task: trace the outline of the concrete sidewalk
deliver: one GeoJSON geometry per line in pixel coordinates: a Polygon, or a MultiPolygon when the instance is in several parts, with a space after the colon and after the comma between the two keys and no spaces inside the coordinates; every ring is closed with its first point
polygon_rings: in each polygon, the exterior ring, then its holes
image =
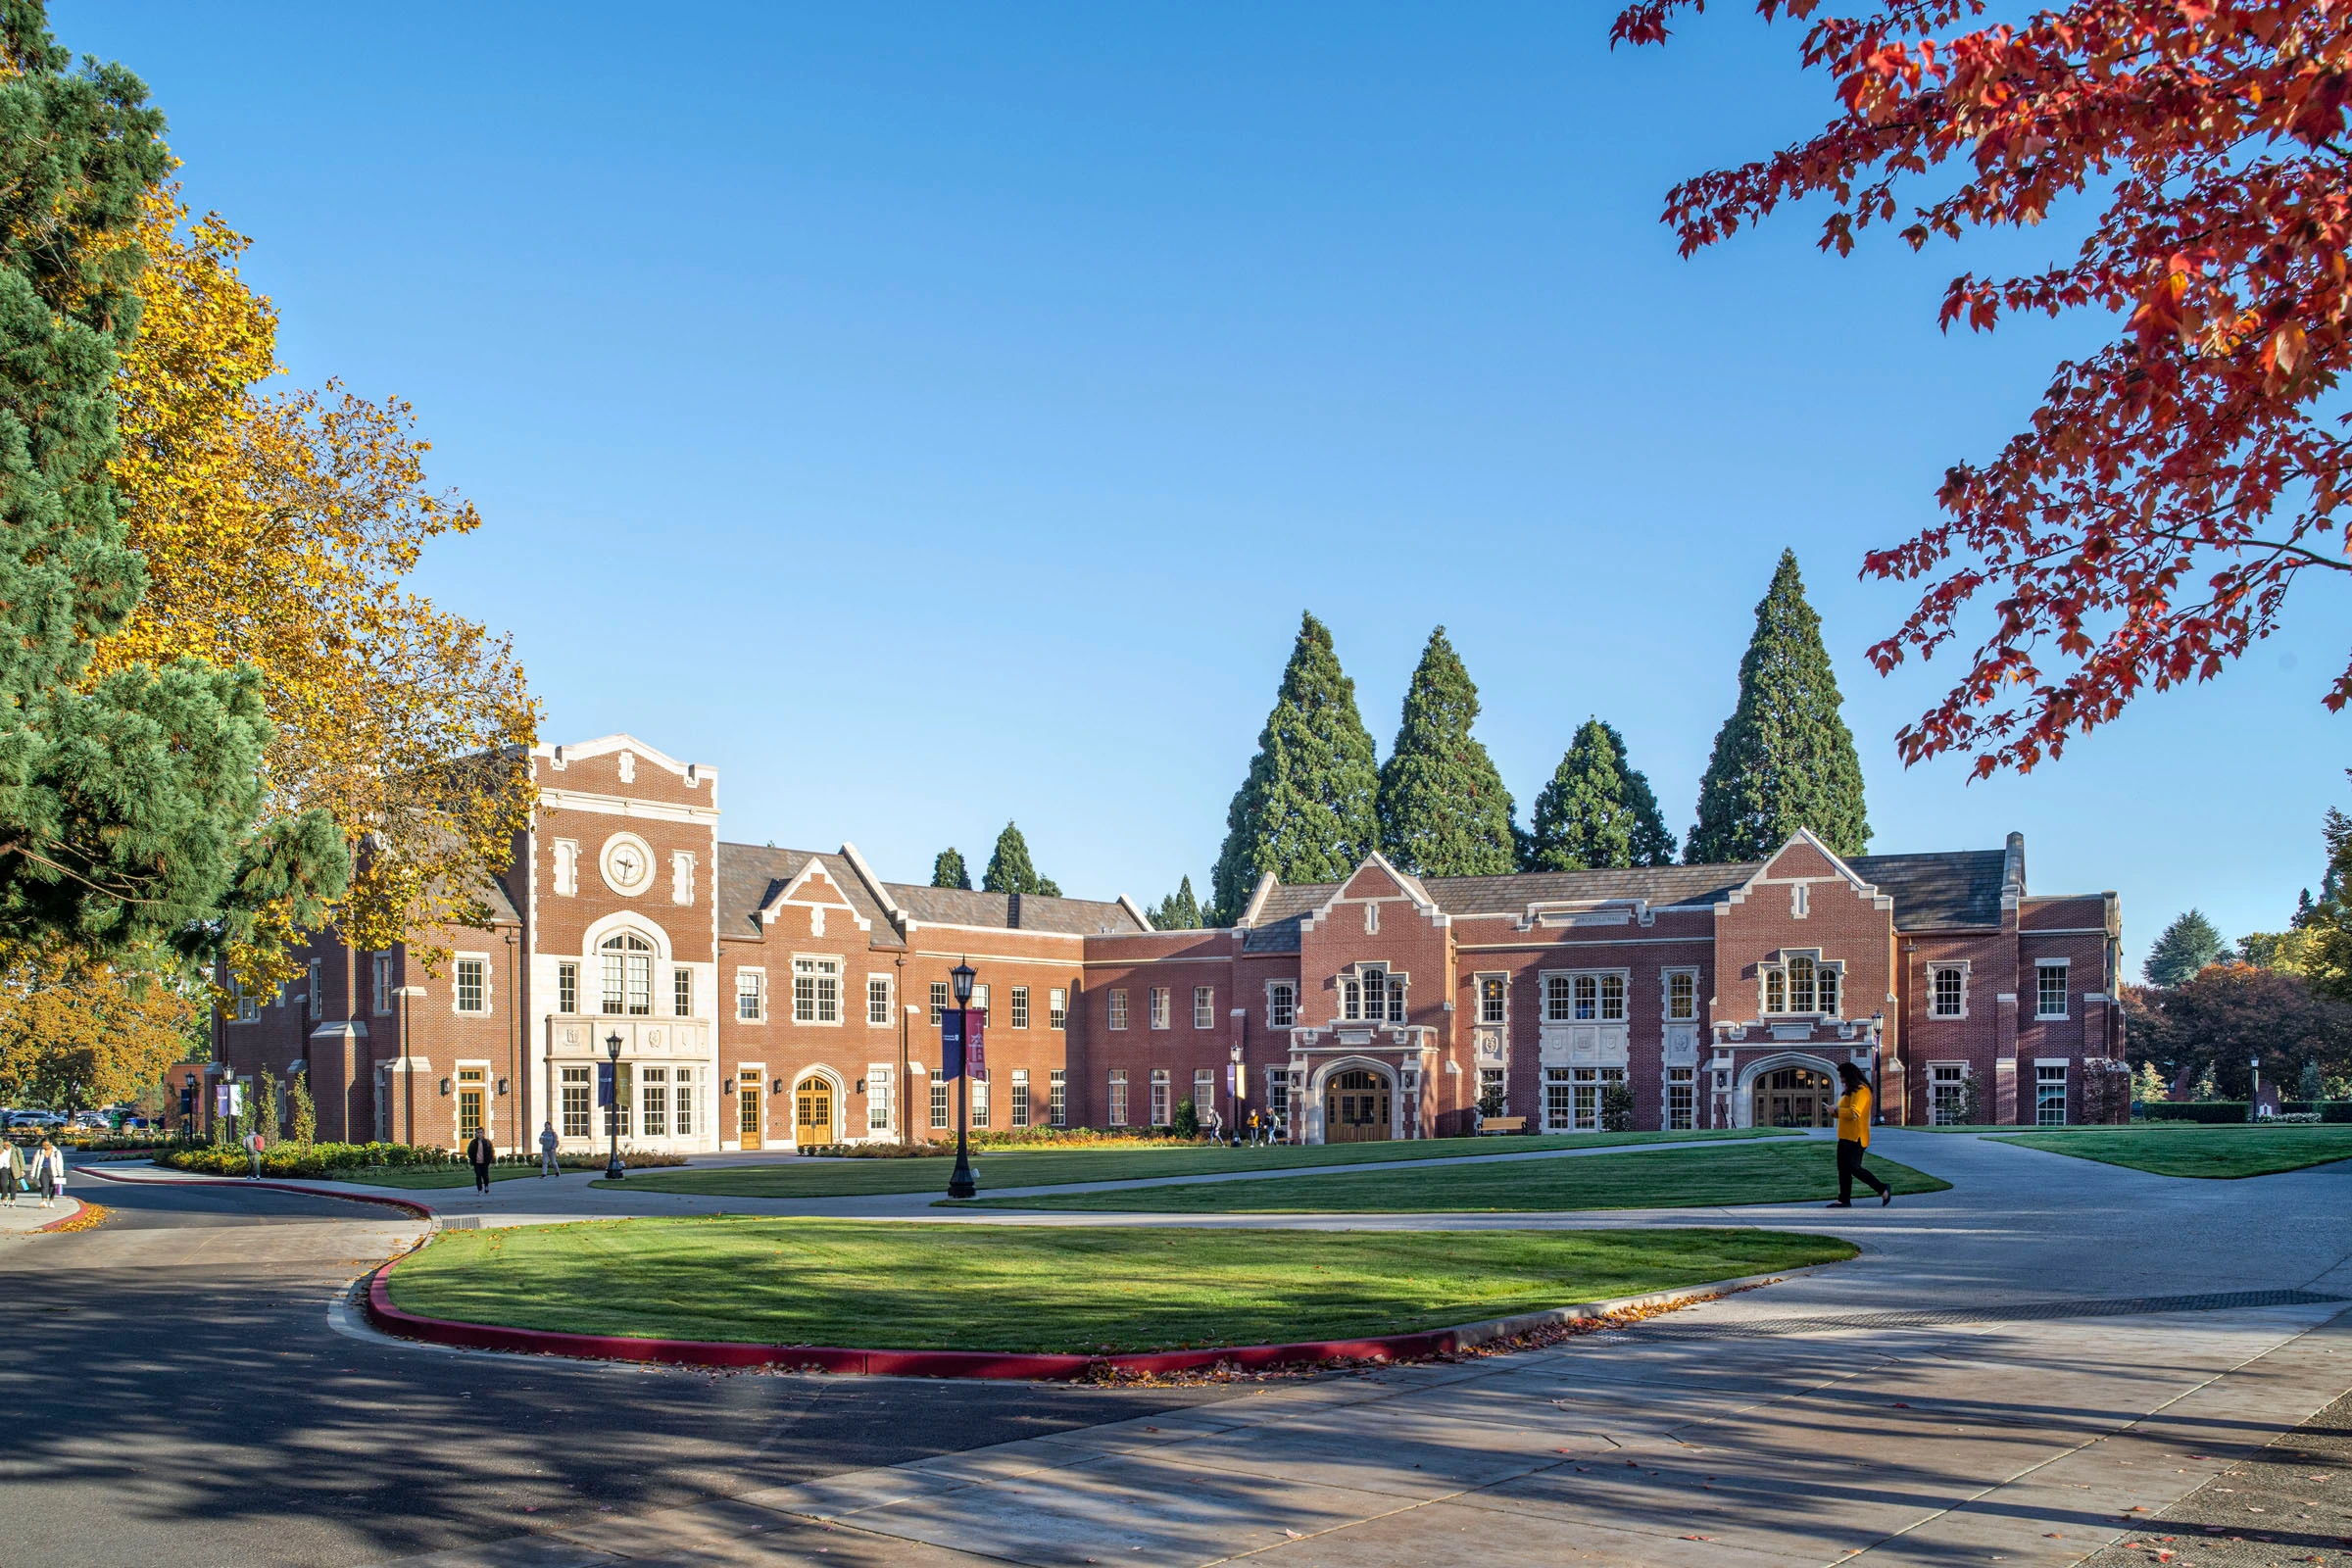
{"type": "Polygon", "coordinates": [[[16,1204],[0,1204],[0,1236],[29,1234],[51,1224],[74,1219],[84,1206],[79,1198],[62,1194],[53,1207],[44,1209],[37,1195],[21,1195],[16,1204]]]}
{"type": "Polygon", "coordinates": [[[1389,1568],[1429,1563],[1592,1564],[2074,1563],[2316,1412],[2352,1385],[2352,1165],[2240,1182],[2182,1182],[1965,1137],[1887,1137],[1886,1153],[1957,1182],[1956,1190],[1879,1210],[1778,1209],[1570,1216],[1393,1216],[1396,1224],[1686,1224],[1724,1213],[1849,1236],[1865,1250],[1854,1263],[1540,1352],[1261,1387],[1211,1406],[596,1524],[574,1535],[524,1536],[413,1561],[448,1568],[606,1563],[1206,1564],[1248,1555],[1300,1568],[1389,1568]]]}

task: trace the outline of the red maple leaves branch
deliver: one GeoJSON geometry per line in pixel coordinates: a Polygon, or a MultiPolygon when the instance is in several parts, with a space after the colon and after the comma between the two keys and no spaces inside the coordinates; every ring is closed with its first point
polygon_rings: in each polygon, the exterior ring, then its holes
{"type": "MultiPolygon", "coordinates": [[[[1864,574],[1922,585],[1915,610],[1868,654],[1882,673],[1962,637],[1962,612],[1990,596],[1995,623],[1945,699],[1896,737],[1906,763],[1949,752],[1973,756],[1976,777],[2060,756],[2067,739],[2114,719],[2137,693],[2209,678],[2276,628],[2289,586],[2305,570],[2352,571],[2342,514],[2352,483],[2340,380],[2352,359],[2352,147],[2344,139],[2352,77],[2352,0],[2073,0],[2015,24],[1983,24],[1984,0],[1894,0],[1869,15],[1828,15],[1818,0],[1759,0],[1764,18],[1804,22],[1803,65],[1832,74],[1842,112],[1820,133],[1754,164],[1699,175],[1669,192],[1664,215],[1688,255],[1806,195],[1829,199],[1821,245],[1844,255],[1870,223],[1893,224],[1914,249],[1984,226],[2037,224],[2067,195],[2104,201],[2096,226],[2070,261],[2030,276],[1953,279],[1940,318],[1984,332],[2011,312],[2105,311],[2121,322],[2117,340],[2088,360],[2061,363],[2030,423],[1990,463],[1953,466],[1937,497],[1945,519],[1865,560],[1864,574]],[[1965,175],[1959,186],[1904,213],[1898,187],[1949,163],[1965,175]]],[[[1704,0],[1635,0],[1616,19],[1613,41],[1659,44],[1676,14],[1704,0]]],[[[2338,711],[2352,699],[2351,660],[2322,698],[2338,711]]]]}

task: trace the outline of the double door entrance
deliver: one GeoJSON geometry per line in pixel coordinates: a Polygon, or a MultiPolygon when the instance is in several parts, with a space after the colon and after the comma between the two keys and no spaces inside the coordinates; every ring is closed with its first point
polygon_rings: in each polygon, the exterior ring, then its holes
{"type": "Polygon", "coordinates": [[[1751,1124],[1756,1127],[1826,1127],[1835,1125],[1836,1102],[1838,1097],[1836,1078],[1832,1074],[1809,1068],[1789,1067],[1759,1075],[1752,1087],[1751,1124]]]}
{"type": "Polygon", "coordinates": [[[1363,1068],[1334,1074],[1326,1084],[1324,1114],[1326,1143],[1388,1141],[1393,1138],[1393,1094],[1386,1077],[1363,1068]]]}

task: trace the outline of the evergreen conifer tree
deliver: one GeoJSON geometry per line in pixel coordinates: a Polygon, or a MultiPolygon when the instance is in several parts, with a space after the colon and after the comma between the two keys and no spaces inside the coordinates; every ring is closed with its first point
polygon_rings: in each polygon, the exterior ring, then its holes
{"type": "Polygon", "coordinates": [[[1853,740],[1840,714],[1841,701],[1816,613],[1806,601],[1795,556],[1784,550],[1767,593],[1757,607],[1755,630],[1740,667],[1740,691],[1735,710],[1720,731],[1700,786],[1696,823],[1688,839],[1686,860],[1691,864],[1762,859],[1801,827],[1809,828],[1837,855],[1860,855],[1870,842],[1863,780],[1853,740]]]}
{"type": "Polygon", "coordinates": [[[1672,864],[1674,836],[1665,828],[1646,776],[1627,765],[1622,736],[1607,723],[1592,717],[1579,729],[1555,773],[1537,800],[1532,832],[1526,837],[1525,870],[1557,870],[1672,864]]]}
{"type": "Polygon", "coordinates": [[[2143,964],[2143,973],[2150,984],[2175,988],[2196,975],[2201,969],[2227,956],[2227,946],[2209,919],[2193,906],[2169,924],[2152,947],[2143,964]]]}
{"type": "Polygon", "coordinates": [[[141,558],[127,546],[109,466],[119,447],[114,374],[138,322],[134,280],[144,257],[133,236],[143,194],[170,170],[161,122],[137,78],[118,66],[88,63],[77,69],[50,34],[38,0],[0,4],[0,944],[64,942],[90,954],[118,954],[162,939],[193,957],[253,938],[261,911],[281,896],[297,922],[319,923],[349,874],[341,836],[325,812],[262,824],[261,754],[270,734],[255,671],[181,661],[159,669],[138,662],[88,681],[93,645],[120,628],[145,590],[141,558]]]}
{"type": "Polygon", "coordinates": [[[1183,877],[1178,891],[1165,897],[1151,913],[1152,924],[1159,930],[1195,929],[1203,926],[1202,913],[1187,874],[1183,877]]]}
{"type": "Polygon", "coordinates": [[[936,856],[931,887],[971,891],[971,882],[966,864],[957,848],[950,847],[936,856]]]}
{"type": "Polygon", "coordinates": [[[983,876],[982,889],[987,892],[1060,897],[1060,890],[1056,884],[1037,873],[1024,838],[1015,824],[1008,822],[999,838],[983,876]]]}
{"type": "Polygon", "coordinates": [[[1441,625],[1432,632],[1404,699],[1400,726],[1390,760],[1380,770],[1377,803],[1380,846],[1400,869],[1433,876],[1496,875],[1514,870],[1516,839],[1512,801],[1485,748],[1471,733],[1479,709],[1476,689],[1441,625]]]}
{"type": "Polygon", "coordinates": [[[1376,807],[1379,783],[1374,745],[1356,709],[1352,682],[1342,671],[1328,628],[1307,613],[1301,626],[1248,775],[1229,806],[1228,831],[1212,874],[1213,925],[1230,925],[1238,919],[1261,876],[1270,872],[1287,881],[1334,880],[1347,874],[1379,845],[1376,807]]]}

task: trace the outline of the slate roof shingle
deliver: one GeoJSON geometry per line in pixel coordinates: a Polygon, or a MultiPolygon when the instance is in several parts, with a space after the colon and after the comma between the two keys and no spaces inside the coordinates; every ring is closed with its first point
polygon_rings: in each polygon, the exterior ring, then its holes
{"type": "Polygon", "coordinates": [[[820,861],[825,875],[839,888],[851,906],[869,923],[872,946],[888,949],[904,947],[894,925],[852,865],[840,855],[773,847],[761,847],[721,842],[717,847],[718,917],[720,935],[757,936],[760,930],[759,911],[813,859],[820,861]]]}
{"type": "MultiPolygon", "coordinates": [[[[885,883],[889,896],[910,919],[919,924],[960,925],[993,929],[1010,929],[1010,895],[906,884],[885,883]]],[[[1066,935],[1132,934],[1144,930],[1121,903],[1026,895],[1021,896],[1019,929],[1066,935]]]]}

